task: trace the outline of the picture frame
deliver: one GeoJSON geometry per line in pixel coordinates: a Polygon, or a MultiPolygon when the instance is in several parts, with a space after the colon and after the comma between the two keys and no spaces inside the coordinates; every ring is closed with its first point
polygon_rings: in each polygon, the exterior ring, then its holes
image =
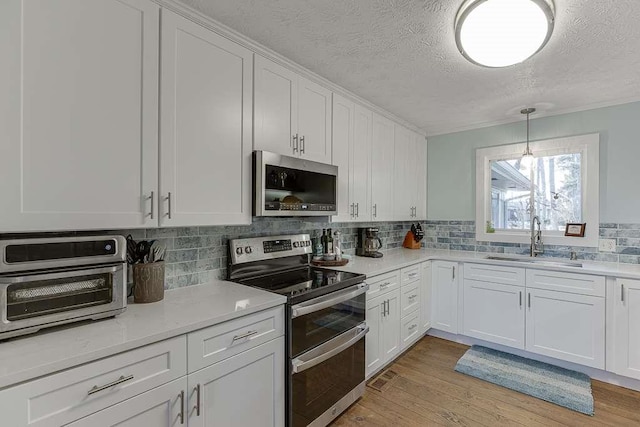
{"type": "Polygon", "coordinates": [[[564,235],[568,237],[584,237],[585,233],[586,225],[586,223],[567,223],[566,226],[565,233],[564,235]]]}

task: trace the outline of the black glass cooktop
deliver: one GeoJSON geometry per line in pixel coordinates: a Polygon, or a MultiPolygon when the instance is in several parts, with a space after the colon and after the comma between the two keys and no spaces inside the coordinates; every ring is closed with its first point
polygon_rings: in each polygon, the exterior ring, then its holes
{"type": "Polygon", "coordinates": [[[257,277],[238,280],[238,283],[266,290],[286,296],[290,299],[304,300],[360,283],[365,280],[365,276],[353,273],[336,271],[327,269],[308,267],[257,277]]]}

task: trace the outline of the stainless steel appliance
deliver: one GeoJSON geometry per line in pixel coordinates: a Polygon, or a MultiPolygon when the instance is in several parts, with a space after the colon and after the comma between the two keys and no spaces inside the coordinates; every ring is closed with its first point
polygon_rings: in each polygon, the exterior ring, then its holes
{"type": "Polygon", "coordinates": [[[383,245],[381,240],[378,235],[379,229],[371,227],[359,228],[357,235],[358,238],[356,250],[356,255],[365,257],[380,258],[384,256],[379,250],[383,245]]]}
{"type": "Polygon", "coordinates": [[[255,151],[253,156],[254,172],[254,216],[328,216],[337,214],[337,184],[338,168],[335,166],[263,151],[255,151]]]}
{"type": "Polygon", "coordinates": [[[87,319],[97,319],[114,316],[124,311],[126,307],[126,242],[122,236],[96,236],[84,237],[7,240],[0,242],[0,340],[34,332],[44,328],[87,319]]]}
{"type": "Polygon", "coordinates": [[[231,281],[281,294],[287,296],[286,321],[287,425],[295,427],[304,426],[325,426],[365,393],[365,336],[369,329],[365,322],[367,286],[363,275],[309,267],[309,256],[312,252],[311,240],[308,234],[231,240],[229,244],[230,259],[229,276],[231,281]]]}

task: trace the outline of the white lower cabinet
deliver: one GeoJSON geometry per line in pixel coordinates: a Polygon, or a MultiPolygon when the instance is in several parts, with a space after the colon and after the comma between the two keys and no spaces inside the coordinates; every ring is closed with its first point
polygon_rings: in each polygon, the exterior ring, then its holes
{"type": "Polygon", "coordinates": [[[524,295],[524,286],[520,287],[465,279],[463,289],[463,334],[472,337],[524,350],[525,344],[525,311],[523,303],[524,295]]]}
{"type": "Polygon", "coordinates": [[[614,344],[609,347],[613,353],[608,359],[612,361],[614,373],[640,380],[640,280],[617,279],[612,300],[609,306],[613,315],[612,339],[614,344]]]}
{"type": "Polygon", "coordinates": [[[421,304],[420,308],[421,326],[421,335],[427,332],[431,327],[431,321],[432,311],[431,307],[432,291],[432,264],[431,260],[426,262],[422,263],[421,292],[421,304]]]}
{"type": "Polygon", "coordinates": [[[368,377],[376,372],[394,358],[400,351],[401,346],[400,321],[400,289],[397,288],[391,291],[367,300],[367,305],[366,322],[370,329],[366,336],[366,376],[368,377]]]}
{"type": "Polygon", "coordinates": [[[68,425],[75,427],[118,426],[125,427],[140,427],[144,426],[163,427],[172,427],[186,424],[187,412],[189,408],[186,401],[187,378],[183,377],[103,410],[68,425]]]}
{"type": "Polygon", "coordinates": [[[527,289],[526,340],[526,350],[531,352],[601,369],[605,369],[605,298],[539,289],[527,289]]]}
{"type": "Polygon", "coordinates": [[[432,328],[455,334],[459,333],[458,332],[458,263],[443,261],[435,261],[432,265],[432,273],[433,277],[432,288],[432,328]]]}
{"type": "Polygon", "coordinates": [[[1,425],[15,427],[48,427],[64,425],[95,427],[109,426],[156,427],[186,425],[199,426],[283,426],[285,421],[285,405],[284,308],[280,306],[203,329],[118,354],[0,390],[1,425]],[[205,349],[217,349],[216,354],[221,357],[210,357],[208,352],[198,349],[197,342],[205,349]],[[258,332],[254,341],[245,332],[248,327],[258,332]],[[236,343],[237,346],[218,346],[222,341],[236,343]]]}
{"type": "Polygon", "coordinates": [[[221,426],[266,426],[278,427],[284,425],[285,416],[284,411],[284,337],[276,339],[188,375],[189,426],[221,426]]]}
{"type": "Polygon", "coordinates": [[[404,350],[411,346],[421,336],[420,331],[420,311],[416,311],[411,314],[403,318],[401,324],[401,349],[404,350]]]}

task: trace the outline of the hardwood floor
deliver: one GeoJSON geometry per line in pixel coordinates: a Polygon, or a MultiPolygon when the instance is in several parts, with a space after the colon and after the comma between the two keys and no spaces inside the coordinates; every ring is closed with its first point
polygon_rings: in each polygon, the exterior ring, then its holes
{"type": "Polygon", "coordinates": [[[591,381],[595,403],[595,417],[590,417],[561,407],[454,371],[455,364],[469,347],[433,337],[425,337],[391,365],[389,369],[399,374],[379,391],[367,386],[364,397],[353,405],[333,423],[331,427],[350,426],[428,426],[432,425],[479,426],[511,426],[515,425],[536,426],[640,426],[640,393],[597,381],[591,381]]]}

